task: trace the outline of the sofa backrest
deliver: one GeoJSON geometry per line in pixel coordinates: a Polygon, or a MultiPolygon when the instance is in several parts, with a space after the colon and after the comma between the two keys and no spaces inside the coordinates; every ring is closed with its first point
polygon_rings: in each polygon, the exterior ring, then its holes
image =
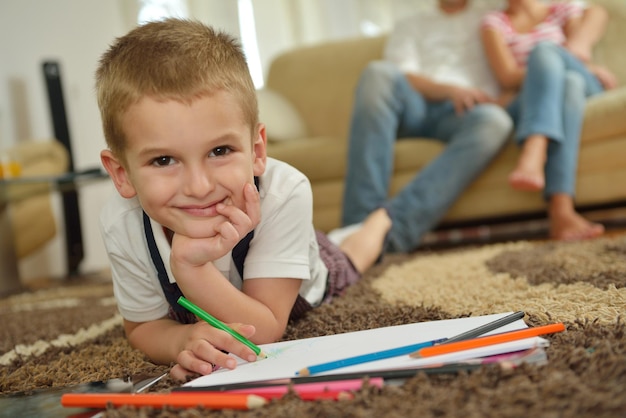
{"type": "MultiPolygon", "coordinates": [[[[354,92],[360,73],[370,60],[382,59],[386,36],[370,37],[328,42],[300,48],[285,52],[273,60],[269,69],[266,87],[283,95],[300,112],[308,131],[308,136],[337,136],[341,138],[347,138],[352,108],[354,92]]],[[[626,85],[626,48],[624,44],[626,37],[626,0],[593,0],[609,11],[610,20],[605,34],[594,50],[594,61],[606,66],[615,73],[621,85],[626,85]]]]}
{"type": "Polygon", "coordinates": [[[626,86],[626,0],[594,0],[593,3],[603,6],[607,11],[609,15],[609,22],[605,33],[594,49],[594,61],[607,67],[614,73],[619,81],[620,86],[626,86]]]}
{"type": "Polygon", "coordinates": [[[337,136],[341,138],[347,137],[355,87],[361,72],[368,62],[382,57],[386,36],[354,39],[330,42],[313,46],[302,47],[282,54],[273,61],[269,69],[266,86],[286,97],[300,113],[307,127],[309,136],[337,136]]]}

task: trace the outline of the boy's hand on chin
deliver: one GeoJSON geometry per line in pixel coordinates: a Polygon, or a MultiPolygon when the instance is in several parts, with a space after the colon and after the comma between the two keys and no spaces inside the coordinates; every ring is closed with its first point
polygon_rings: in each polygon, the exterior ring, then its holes
{"type": "Polygon", "coordinates": [[[233,205],[218,204],[216,208],[223,221],[216,224],[206,237],[198,238],[192,238],[179,234],[174,234],[172,241],[171,261],[193,266],[200,266],[218,259],[226,254],[234,248],[236,244],[240,241],[259,224],[261,211],[259,193],[252,184],[246,184],[244,188],[245,212],[233,205]]]}

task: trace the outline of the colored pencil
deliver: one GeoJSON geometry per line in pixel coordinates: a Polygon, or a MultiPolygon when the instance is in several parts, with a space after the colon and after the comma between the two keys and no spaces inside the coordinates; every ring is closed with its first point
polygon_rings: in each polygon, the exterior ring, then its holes
{"type": "MultiPolygon", "coordinates": [[[[351,399],[355,396],[352,392],[344,390],[324,390],[320,391],[293,392],[301,399],[305,401],[328,400],[347,400],[351,399]]],[[[256,394],[254,389],[249,392],[241,392],[261,397],[267,400],[277,399],[281,398],[289,393],[288,391],[281,393],[273,393],[269,392],[256,394]]],[[[217,393],[224,393],[222,392],[214,392],[217,393]]]]}
{"type": "MultiPolygon", "coordinates": [[[[347,391],[340,390],[338,391],[329,391],[313,392],[297,393],[297,395],[301,400],[306,401],[331,400],[340,401],[345,400],[349,400],[354,398],[354,393],[347,391]]],[[[267,399],[271,399],[281,397],[285,395],[264,395],[258,395],[266,398],[267,399]]]]}
{"type": "Polygon", "coordinates": [[[265,353],[262,352],[261,348],[222,322],[205,311],[182,296],[176,302],[188,310],[214,327],[228,333],[239,341],[253,350],[257,356],[263,358],[267,357],[265,353]]]}
{"type": "Polygon", "coordinates": [[[460,341],[476,338],[482,335],[494,330],[502,327],[523,318],[526,314],[522,311],[518,311],[514,313],[501,318],[463,333],[457,335],[446,340],[441,344],[447,344],[460,341]]]}
{"type": "Polygon", "coordinates": [[[557,323],[548,325],[520,330],[498,334],[447,344],[442,344],[435,346],[427,347],[417,350],[409,355],[413,358],[421,358],[461,351],[476,348],[534,337],[545,334],[560,332],[565,330],[565,326],[561,323],[557,323]]]}
{"type": "Polygon", "coordinates": [[[303,376],[308,376],[333,370],[354,365],[405,355],[425,347],[429,347],[441,342],[445,341],[445,339],[439,339],[385,350],[332,361],[311,366],[302,369],[295,373],[296,375],[303,376]]]}
{"type": "MultiPolygon", "coordinates": [[[[223,393],[245,393],[263,396],[268,395],[281,396],[289,392],[290,389],[298,395],[303,395],[320,393],[325,392],[348,392],[362,389],[363,385],[363,379],[352,379],[348,380],[344,380],[325,382],[317,382],[297,384],[290,385],[286,384],[274,386],[234,389],[223,393]]],[[[382,388],[384,384],[384,379],[379,377],[369,379],[369,385],[382,388]]]]}
{"type": "Polygon", "coordinates": [[[279,379],[249,382],[222,384],[210,386],[182,386],[173,388],[171,392],[191,392],[214,391],[229,391],[239,389],[248,389],[253,388],[282,386],[290,384],[296,384],[330,382],[336,381],[367,378],[371,379],[380,377],[386,382],[399,381],[413,377],[419,373],[432,374],[454,374],[464,371],[474,371],[482,366],[477,364],[457,363],[433,367],[421,367],[406,369],[382,370],[363,372],[364,371],[326,375],[320,375],[304,377],[295,377],[284,379],[279,379]]]}
{"type": "Polygon", "coordinates": [[[142,394],[120,393],[70,393],[62,395],[61,404],[65,407],[106,408],[109,404],[116,407],[127,405],[138,407],[149,406],[155,408],[161,408],[165,406],[185,408],[202,407],[213,409],[233,409],[246,410],[262,406],[269,402],[265,398],[255,395],[246,394],[206,392],[199,392],[195,393],[160,393],[142,394]]]}

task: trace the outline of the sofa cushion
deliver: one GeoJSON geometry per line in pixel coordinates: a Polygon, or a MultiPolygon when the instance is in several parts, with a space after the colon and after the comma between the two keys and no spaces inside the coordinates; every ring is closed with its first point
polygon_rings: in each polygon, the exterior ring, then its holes
{"type": "Polygon", "coordinates": [[[296,168],[306,175],[311,182],[322,181],[339,178],[343,178],[345,174],[345,166],[347,151],[347,142],[338,138],[328,137],[309,137],[307,138],[298,138],[287,141],[268,143],[267,152],[269,156],[288,163],[296,168]]]}
{"type": "MultiPolygon", "coordinates": [[[[303,172],[312,182],[342,179],[345,175],[347,155],[347,141],[333,137],[316,137],[314,138],[298,138],[282,142],[268,143],[268,156],[287,162],[303,172]]],[[[443,148],[442,142],[436,140],[419,138],[411,138],[397,141],[394,153],[394,174],[408,172],[413,174],[421,169],[440,153],[443,148]]]]}
{"type": "Polygon", "coordinates": [[[298,138],[304,138],[307,134],[307,130],[304,122],[301,116],[297,110],[286,98],[276,91],[266,88],[257,91],[260,121],[266,125],[266,130],[268,141],[283,141],[298,138]]]}
{"type": "Polygon", "coordinates": [[[609,15],[609,21],[604,35],[594,48],[593,53],[594,61],[609,68],[614,73],[618,80],[620,85],[626,85],[626,54],[623,52],[624,48],[624,40],[626,37],[626,26],[624,22],[626,18],[626,1],[622,0],[593,0],[590,2],[603,6],[607,11],[609,15]]]}

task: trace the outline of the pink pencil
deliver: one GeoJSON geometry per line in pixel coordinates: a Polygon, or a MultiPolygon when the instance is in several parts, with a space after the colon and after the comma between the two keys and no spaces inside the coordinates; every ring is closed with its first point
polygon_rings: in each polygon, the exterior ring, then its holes
{"type": "MultiPolygon", "coordinates": [[[[363,384],[363,379],[352,379],[348,380],[320,382],[304,383],[291,385],[296,394],[302,395],[310,393],[320,393],[325,391],[334,392],[341,391],[346,392],[360,390],[363,384]]],[[[255,388],[238,389],[226,391],[223,393],[240,393],[260,395],[283,395],[287,393],[289,389],[289,385],[283,385],[279,386],[270,386],[255,388]]],[[[369,378],[369,385],[382,388],[384,383],[384,379],[380,377],[369,378]]]]}

